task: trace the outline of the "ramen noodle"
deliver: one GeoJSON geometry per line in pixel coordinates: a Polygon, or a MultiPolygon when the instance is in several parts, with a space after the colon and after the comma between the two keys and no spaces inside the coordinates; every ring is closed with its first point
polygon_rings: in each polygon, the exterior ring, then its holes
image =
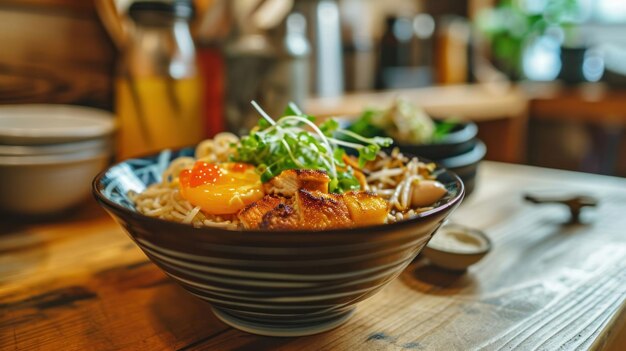
{"type": "MultiPolygon", "coordinates": [[[[241,222],[236,214],[215,215],[202,211],[201,207],[193,205],[181,195],[180,186],[180,176],[183,171],[192,168],[199,160],[211,163],[226,163],[236,151],[235,146],[239,141],[238,137],[230,133],[220,133],[212,139],[206,140],[198,144],[195,150],[195,157],[181,157],[174,159],[163,173],[161,182],[153,184],[142,192],[129,194],[137,209],[140,213],[152,217],[189,224],[198,227],[206,226],[233,229],[242,229],[241,222]]],[[[409,158],[395,149],[391,153],[379,152],[376,159],[368,162],[360,169],[366,180],[362,189],[382,198],[388,203],[387,224],[408,219],[433,208],[432,206],[413,206],[412,201],[418,188],[415,186],[421,182],[433,180],[434,164],[420,162],[417,157],[409,158]]]]}

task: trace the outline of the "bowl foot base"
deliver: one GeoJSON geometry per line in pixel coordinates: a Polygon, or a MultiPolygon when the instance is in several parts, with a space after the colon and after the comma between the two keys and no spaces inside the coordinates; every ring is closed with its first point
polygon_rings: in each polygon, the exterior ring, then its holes
{"type": "Polygon", "coordinates": [[[251,318],[247,316],[240,316],[235,312],[214,307],[213,311],[217,318],[226,324],[235,328],[249,333],[267,336],[284,337],[290,337],[310,335],[324,332],[337,327],[346,322],[352,315],[355,309],[353,308],[332,314],[324,314],[323,316],[309,317],[306,315],[293,317],[288,320],[284,319],[275,320],[270,318],[251,318]]]}

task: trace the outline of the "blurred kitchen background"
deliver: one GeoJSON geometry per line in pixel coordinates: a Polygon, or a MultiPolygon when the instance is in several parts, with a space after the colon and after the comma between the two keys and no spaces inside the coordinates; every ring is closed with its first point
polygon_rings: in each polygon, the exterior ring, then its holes
{"type": "Polygon", "coordinates": [[[626,176],[626,0],[382,0],[208,0],[163,2],[119,0],[1,0],[0,5],[0,104],[46,103],[84,105],[112,111],[118,118],[125,150],[141,150],[142,125],[158,125],[170,131],[182,125],[183,140],[170,140],[169,144],[192,144],[221,130],[243,131],[255,123],[257,116],[248,103],[254,98],[272,114],[280,114],[287,101],[295,101],[312,115],[354,115],[370,105],[384,105],[400,95],[423,107],[432,117],[451,117],[474,120],[479,126],[479,136],[487,145],[487,159],[622,176],[626,176]],[[170,126],[167,121],[172,115],[183,116],[170,126]]]}

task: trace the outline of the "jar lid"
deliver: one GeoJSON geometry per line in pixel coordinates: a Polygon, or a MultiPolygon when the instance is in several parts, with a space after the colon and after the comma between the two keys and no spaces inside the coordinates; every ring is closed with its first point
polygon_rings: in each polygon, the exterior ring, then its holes
{"type": "Polygon", "coordinates": [[[110,135],[115,129],[115,121],[111,112],[87,107],[64,105],[28,105],[12,105],[0,106],[0,144],[11,145],[31,145],[58,144],[98,138],[110,135]]]}

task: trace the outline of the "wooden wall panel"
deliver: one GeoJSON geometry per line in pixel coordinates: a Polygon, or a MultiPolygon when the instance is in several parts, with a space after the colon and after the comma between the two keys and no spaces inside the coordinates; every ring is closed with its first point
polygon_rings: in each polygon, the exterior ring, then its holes
{"type": "Polygon", "coordinates": [[[24,1],[0,1],[0,104],[19,103],[64,103],[86,105],[110,109],[112,105],[112,81],[115,59],[115,50],[96,13],[92,1],[76,0],[28,0],[24,1]]]}

